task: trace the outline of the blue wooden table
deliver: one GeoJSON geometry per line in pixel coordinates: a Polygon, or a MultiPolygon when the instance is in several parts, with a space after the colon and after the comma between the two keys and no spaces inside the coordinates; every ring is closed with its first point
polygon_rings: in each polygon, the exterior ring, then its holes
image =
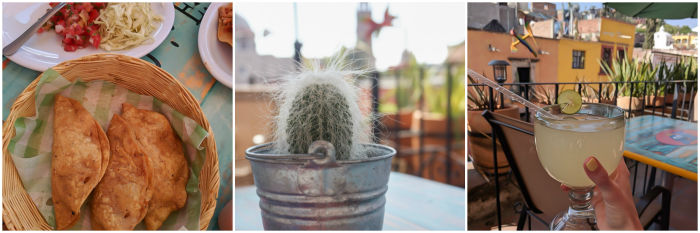
{"type": "Polygon", "coordinates": [[[697,123],[688,122],[659,116],[648,115],[646,116],[635,117],[627,120],[625,146],[624,156],[649,165],[654,167],[651,178],[646,187],[652,187],[655,185],[654,176],[656,167],[663,170],[661,177],[662,184],[661,185],[673,193],[674,180],[675,176],[681,176],[697,182],[697,153],[698,149],[697,144],[697,123]]]}
{"type": "MultiPolygon", "coordinates": [[[[174,3],[176,13],[173,27],[166,40],[153,51],[141,59],[153,63],[168,72],[186,86],[198,101],[214,132],[219,157],[220,183],[219,195],[216,210],[208,229],[213,230],[219,230],[217,220],[221,209],[232,200],[232,188],[233,184],[232,169],[233,142],[232,111],[233,98],[231,89],[216,81],[204,66],[200,57],[197,45],[199,27],[202,19],[210,3],[174,3]]],[[[10,108],[18,96],[41,73],[20,66],[3,56],[2,70],[3,74],[2,80],[3,90],[3,123],[7,118],[10,112],[10,108]]]]}
{"type": "Polygon", "coordinates": [[[663,117],[647,115],[628,119],[626,126],[625,156],[663,170],[692,180],[697,181],[697,155],[698,149],[697,144],[698,140],[697,127],[697,123],[695,123],[663,117]]]}
{"type": "MultiPolygon", "coordinates": [[[[395,231],[414,230],[465,230],[465,189],[440,183],[414,176],[396,172],[390,174],[389,188],[386,194],[386,204],[383,230],[395,231]]],[[[236,187],[235,214],[235,231],[258,230],[264,230],[259,206],[259,198],[256,193],[255,186],[236,187]]]]}

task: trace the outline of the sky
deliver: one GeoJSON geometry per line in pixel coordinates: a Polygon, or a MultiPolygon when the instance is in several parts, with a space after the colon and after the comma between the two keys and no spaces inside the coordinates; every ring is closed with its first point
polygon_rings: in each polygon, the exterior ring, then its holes
{"type": "MultiPolygon", "coordinates": [[[[397,18],[392,21],[394,26],[382,28],[378,37],[373,37],[373,48],[376,61],[376,68],[381,71],[398,64],[405,48],[413,52],[419,64],[442,64],[448,55],[447,47],[458,44],[465,41],[466,16],[465,3],[373,3],[368,4],[372,12],[372,19],[378,23],[383,22],[385,10],[389,7],[389,13],[397,18]]],[[[358,3],[314,3],[302,2],[297,4],[298,26],[299,40],[303,45],[301,52],[304,57],[317,58],[330,56],[343,46],[351,48],[355,46],[358,3]]],[[[280,57],[293,57],[295,36],[293,3],[235,3],[234,11],[246,20],[255,34],[256,49],[259,54],[280,57]],[[266,29],[270,32],[268,36],[262,36],[266,29]]]]}
{"type": "MultiPolygon", "coordinates": [[[[698,25],[698,19],[686,18],[687,19],[671,20],[665,20],[666,23],[671,25],[678,26],[688,25],[691,29],[697,27],[698,25]]],[[[604,7],[602,2],[577,2],[581,7],[581,11],[588,10],[590,6],[594,6],[599,9],[604,7]]],[[[561,9],[562,7],[562,2],[551,2],[555,4],[556,4],[557,10],[561,9]]],[[[568,3],[564,2],[564,6],[568,8],[568,3]]]]}

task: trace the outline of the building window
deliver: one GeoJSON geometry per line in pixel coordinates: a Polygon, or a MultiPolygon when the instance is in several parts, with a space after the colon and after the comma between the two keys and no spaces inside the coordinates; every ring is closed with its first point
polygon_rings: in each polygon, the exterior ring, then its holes
{"type": "Polygon", "coordinates": [[[684,44],[688,43],[687,42],[687,39],[683,39],[682,42],[684,44]]]}
{"type": "MultiPolygon", "coordinates": [[[[605,44],[602,48],[601,56],[601,60],[606,63],[609,67],[612,67],[612,52],[613,48],[610,46],[605,46],[605,44]]],[[[604,74],[605,73],[602,67],[601,66],[600,73],[600,74],[604,74]]]]}
{"type": "Polygon", "coordinates": [[[585,53],[584,51],[579,51],[573,50],[572,68],[575,69],[584,69],[584,65],[585,53]]]}
{"type": "Polygon", "coordinates": [[[618,48],[617,59],[619,63],[623,58],[624,60],[626,53],[626,52],[625,48],[618,48]]]}
{"type": "Polygon", "coordinates": [[[680,39],[678,39],[677,38],[676,43],[680,43],[680,39]]]}

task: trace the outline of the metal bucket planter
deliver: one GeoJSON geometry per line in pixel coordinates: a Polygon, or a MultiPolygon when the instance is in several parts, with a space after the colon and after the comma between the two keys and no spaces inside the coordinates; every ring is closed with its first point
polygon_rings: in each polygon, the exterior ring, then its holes
{"type": "Polygon", "coordinates": [[[316,141],[310,145],[308,154],[288,155],[270,154],[271,143],[255,146],[246,150],[246,157],[251,163],[254,179],[260,201],[261,214],[265,230],[382,230],[386,198],[392,157],[397,153],[394,149],[383,145],[369,144],[379,152],[367,159],[336,161],[334,147],[331,143],[324,141],[316,141]]]}

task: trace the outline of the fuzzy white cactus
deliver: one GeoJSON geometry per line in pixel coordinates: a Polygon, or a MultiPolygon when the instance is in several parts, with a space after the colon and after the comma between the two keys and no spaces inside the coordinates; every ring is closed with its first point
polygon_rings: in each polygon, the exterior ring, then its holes
{"type": "Polygon", "coordinates": [[[357,78],[366,74],[369,70],[350,70],[344,63],[347,51],[334,56],[322,69],[318,62],[308,67],[292,73],[278,82],[272,94],[277,107],[271,121],[271,133],[273,137],[273,153],[280,154],[306,154],[309,146],[313,141],[324,140],[332,143],[336,149],[336,160],[351,160],[367,158],[372,154],[372,148],[362,144],[373,142],[372,121],[377,117],[371,113],[369,108],[359,103],[366,96],[356,84],[357,78]],[[363,113],[370,113],[367,117],[363,113]]]}

